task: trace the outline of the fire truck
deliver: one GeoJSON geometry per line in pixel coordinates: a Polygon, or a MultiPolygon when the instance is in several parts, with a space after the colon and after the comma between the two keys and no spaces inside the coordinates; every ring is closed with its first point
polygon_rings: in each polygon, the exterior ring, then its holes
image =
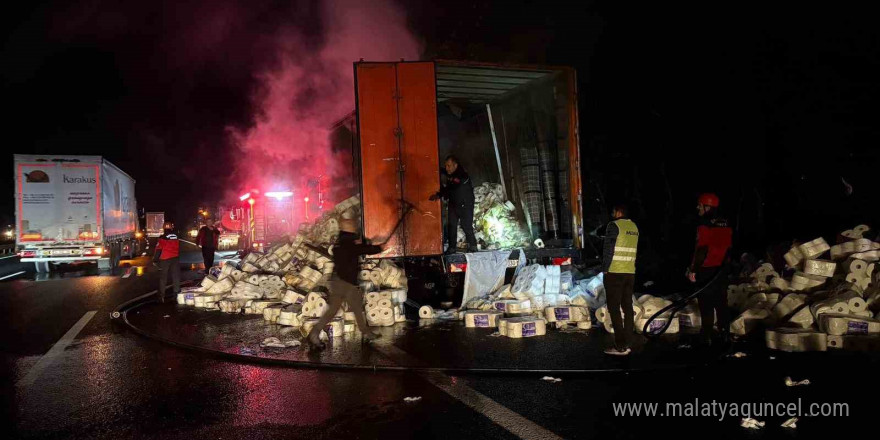
{"type": "MultiPolygon", "coordinates": [[[[335,206],[327,197],[325,176],[310,177],[295,189],[287,189],[268,191],[253,188],[242,193],[237,206],[222,210],[221,226],[230,234],[236,232],[239,250],[251,250],[262,251],[284,236],[294,236],[301,223],[310,223],[321,216],[325,209],[331,209],[335,206]]],[[[221,242],[225,237],[221,236],[221,242]]]]}

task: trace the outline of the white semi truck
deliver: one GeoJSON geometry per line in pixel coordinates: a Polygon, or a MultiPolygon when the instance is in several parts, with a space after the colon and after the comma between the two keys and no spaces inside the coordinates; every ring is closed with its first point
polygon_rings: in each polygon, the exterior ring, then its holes
{"type": "Polygon", "coordinates": [[[16,244],[22,262],[34,262],[37,272],[47,272],[53,264],[95,261],[102,268],[116,267],[122,257],[132,258],[139,252],[137,203],[135,197],[135,180],[113,164],[99,156],[33,155],[14,155],[14,166],[17,239],[16,244]]]}

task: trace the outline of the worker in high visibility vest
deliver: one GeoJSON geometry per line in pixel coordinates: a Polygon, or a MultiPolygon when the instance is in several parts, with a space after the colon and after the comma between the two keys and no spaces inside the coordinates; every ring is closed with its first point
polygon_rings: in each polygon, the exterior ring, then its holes
{"type": "Polygon", "coordinates": [[[732,246],[732,229],[728,224],[727,220],[720,216],[718,211],[720,203],[718,196],[711,193],[699,195],[697,209],[701,221],[697,229],[695,250],[691,264],[686,273],[688,279],[699,288],[705,286],[698,299],[701,318],[701,334],[704,345],[711,346],[716,314],[720,333],[723,343],[728,342],[730,321],[729,317],[726,291],[729,283],[728,272],[729,253],[732,246]]]}
{"type": "Polygon", "coordinates": [[[635,270],[639,232],[635,223],[627,218],[627,208],[623,205],[616,205],[612,211],[613,221],[608,224],[604,240],[603,261],[603,273],[608,313],[611,318],[615,336],[615,346],[606,350],[606,354],[624,356],[630,353],[629,343],[634,325],[633,307],[632,303],[634,286],[635,270]]]}

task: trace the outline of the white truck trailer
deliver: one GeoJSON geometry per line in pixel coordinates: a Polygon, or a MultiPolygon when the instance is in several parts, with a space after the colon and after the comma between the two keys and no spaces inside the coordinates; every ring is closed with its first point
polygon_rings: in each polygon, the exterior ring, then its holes
{"type": "Polygon", "coordinates": [[[99,156],[33,155],[14,155],[14,168],[17,239],[16,243],[22,262],[34,262],[38,272],[48,272],[51,265],[95,260],[101,268],[116,267],[122,257],[133,258],[139,251],[137,236],[138,228],[137,204],[135,197],[135,180],[116,166],[99,156]]]}

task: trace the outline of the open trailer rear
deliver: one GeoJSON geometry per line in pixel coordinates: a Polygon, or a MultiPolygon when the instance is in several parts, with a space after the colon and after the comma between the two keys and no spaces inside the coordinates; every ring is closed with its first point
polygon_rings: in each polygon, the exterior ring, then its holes
{"type": "MultiPolygon", "coordinates": [[[[528,258],[568,262],[577,257],[584,242],[579,154],[576,79],[574,70],[567,67],[529,66],[507,66],[485,63],[440,60],[432,62],[355,62],[357,141],[353,147],[362,198],[364,235],[368,237],[390,237],[386,249],[380,257],[419,257],[440,255],[443,251],[443,218],[441,202],[428,199],[441,185],[440,162],[449,154],[456,155],[469,172],[475,187],[486,182],[500,184],[505,197],[513,206],[518,227],[523,228],[529,238],[523,247],[528,258]],[[400,228],[392,231],[402,216],[400,228]]],[[[454,270],[463,269],[464,255],[445,256],[445,266],[454,270]]]]}

